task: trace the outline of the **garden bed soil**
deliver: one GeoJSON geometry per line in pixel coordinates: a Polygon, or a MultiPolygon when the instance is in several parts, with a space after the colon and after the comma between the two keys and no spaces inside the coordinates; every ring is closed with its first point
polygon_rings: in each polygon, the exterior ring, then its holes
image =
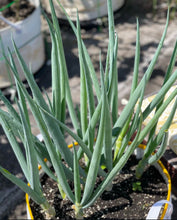
{"type": "MultiPolygon", "coordinates": [[[[26,0],[20,0],[19,5],[19,7],[17,3],[12,4],[10,7],[2,11],[2,13],[3,17],[4,17],[10,21],[14,23],[18,21],[24,20],[26,18],[35,10],[35,6],[28,1],[26,0]]],[[[9,2],[13,2],[11,1],[5,0],[1,0],[0,5],[0,9],[7,5],[8,5],[9,2]]],[[[5,22],[0,19],[0,29],[5,27],[9,25],[5,23],[5,22]]]]}
{"type": "MultiPolygon", "coordinates": [[[[93,206],[89,208],[84,210],[84,219],[90,220],[95,219],[145,219],[151,206],[156,202],[160,200],[165,199],[167,195],[167,186],[162,177],[156,169],[152,166],[148,167],[140,180],[141,184],[141,190],[134,191],[132,186],[137,180],[135,177],[135,169],[137,162],[136,158],[133,155],[130,159],[119,175],[116,176],[113,182],[113,186],[112,191],[108,192],[104,192],[102,196],[97,200],[93,206]]],[[[57,184],[48,178],[44,175],[42,182],[44,192],[46,196],[51,203],[55,207],[56,213],[56,219],[60,219],[67,220],[74,219],[74,213],[72,209],[72,204],[70,201],[66,200],[62,202],[59,193],[57,189],[57,184]]],[[[40,206],[36,205],[33,201],[30,201],[31,208],[35,219],[45,219],[44,215],[41,211],[40,206]]]]}

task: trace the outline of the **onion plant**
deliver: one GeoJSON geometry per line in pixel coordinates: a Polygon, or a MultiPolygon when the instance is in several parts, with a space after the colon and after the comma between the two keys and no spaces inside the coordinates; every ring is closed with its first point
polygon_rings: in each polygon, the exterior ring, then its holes
{"type": "Polygon", "coordinates": [[[38,164],[40,164],[47,175],[57,182],[59,190],[63,199],[68,199],[73,203],[76,219],[83,219],[83,210],[92,205],[105,190],[111,190],[111,185],[114,178],[124,166],[134,151],[144,139],[148,135],[148,143],[143,156],[138,165],[136,173],[138,178],[141,176],[146,165],[154,163],[163,155],[166,147],[168,135],[168,129],[171,123],[177,107],[177,100],[175,103],[173,109],[159,132],[156,136],[155,133],[156,125],[159,118],[169,104],[177,96],[177,90],[176,88],[164,102],[165,95],[177,79],[177,71],[173,72],[177,51],[177,42],[174,48],[164,80],[162,87],[149,105],[143,112],[141,107],[144,97],[144,92],[147,84],[153,72],[154,67],[158,58],[166,35],[169,19],[169,10],[167,17],[166,25],[161,39],[153,58],[140,82],[138,82],[139,65],[140,57],[140,43],[139,24],[137,19],[137,33],[134,69],[131,92],[129,101],[119,116],[118,113],[118,78],[117,65],[118,37],[115,33],[114,24],[114,19],[111,0],[107,1],[108,8],[109,34],[109,39],[106,63],[102,64],[100,52],[100,77],[98,77],[81,35],[79,16],[75,25],[71,20],[58,0],[57,0],[67,18],[76,37],[78,46],[78,54],[80,69],[80,105],[79,114],[74,105],[69,84],[68,72],[64,52],[60,27],[55,12],[52,0],[50,0],[50,4],[52,13],[51,20],[43,13],[48,23],[52,42],[51,61],[52,85],[52,97],[48,97],[46,102],[35,80],[33,75],[20,54],[14,42],[14,52],[22,69],[31,90],[32,95],[29,94],[19,76],[11,50],[8,55],[4,54],[5,59],[11,70],[15,80],[18,96],[17,100],[18,110],[16,110],[1,92],[0,95],[1,99],[7,107],[7,111],[0,109],[0,122],[16,156],[28,183],[28,185],[0,166],[0,172],[24,191],[51,216],[55,216],[55,211],[47,201],[43,194],[38,171],[38,164]],[[34,117],[43,139],[42,143],[33,135],[27,105],[34,117]],[[77,142],[78,148],[73,144],[73,150],[69,149],[64,137],[66,133],[73,138],[73,142],[77,142]],[[155,109],[156,110],[153,119],[144,127],[141,126],[146,117],[155,109]],[[66,114],[67,109],[72,122],[73,127],[68,127],[65,122],[66,114]],[[54,173],[50,170],[44,161],[45,157],[52,165],[54,169],[54,173]],[[96,188],[96,179],[101,175],[103,180],[96,188]],[[19,145],[19,139],[23,144],[25,155],[23,154],[19,145]],[[85,162],[84,167],[80,160],[85,162]],[[133,140],[132,136],[136,134],[133,140]]]}

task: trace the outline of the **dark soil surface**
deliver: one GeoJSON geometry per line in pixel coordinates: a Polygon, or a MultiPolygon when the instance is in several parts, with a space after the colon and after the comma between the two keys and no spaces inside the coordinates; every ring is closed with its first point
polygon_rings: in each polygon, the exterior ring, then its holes
{"type": "MultiPolygon", "coordinates": [[[[2,13],[3,17],[4,17],[10,21],[14,23],[21,20],[25,19],[27,17],[34,11],[35,7],[35,6],[30,3],[29,1],[25,0],[20,0],[19,3],[19,5],[17,2],[13,4],[8,8],[2,11],[2,13]]],[[[8,5],[9,2],[13,2],[12,1],[4,0],[5,1],[2,0],[1,4],[0,2],[0,9],[7,5],[8,5]]],[[[0,21],[0,28],[4,28],[5,27],[9,25],[7,24],[1,20],[0,21]]]]}
{"type": "MultiPolygon", "coordinates": [[[[132,184],[138,181],[135,177],[135,169],[137,161],[134,155],[123,169],[119,175],[117,175],[113,182],[113,187],[110,192],[106,191],[103,194],[92,207],[84,210],[84,219],[90,220],[95,219],[145,219],[150,208],[154,203],[162,199],[165,199],[167,194],[167,187],[163,179],[157,170],[152,166],[147,168],[140,180],[141,184],[141,189],[136,191],[133,190],[132,184]]],[[[57,189],[57,184],[50,179],[44,177],[43,184],[44,192],[49,201],[53,201],[52,203],[56,210],[56,219],[74,219],[74,213],[72,209],[72,203],[67,200],[63,202],[60,198],[59,193],[57,189]]],[[[34,215],[34,219],[44,219],[43,213],[38,215],[40,208],[33,202],[31,202],[32,211],[34,215]]]]}

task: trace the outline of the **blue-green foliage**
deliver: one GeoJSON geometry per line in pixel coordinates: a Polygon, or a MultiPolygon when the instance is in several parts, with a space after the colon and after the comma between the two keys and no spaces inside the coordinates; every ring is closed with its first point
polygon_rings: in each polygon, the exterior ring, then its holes
{"type": "Polygon", "coordinates": [[[0,96],[7,108],[7,113],[0,108],[0,122],[7,136],[30,187],[25,183],[0,166],[0,172],[27,193],[28,193],[33,200],[49,211],[50,215],[55,215],[45,198],[42,192],[38,169],[38,162],[42,167],[46,174],[57,182],[62,196],[66,196],[75,206],[75,210],[76,216],[82,216],[82,210],[92,205],[97,199],[111,183],[117,173],[121,170],[135,150],[147,135],[149,135],[148,144],[144,156],[140,162],[137,169],[137,177],[141,176],[145,166],[157,161],[165,151],[167,140],[167,131],[172,121],[177,105],[177,100],[175,103],[172,111],[164,125],[157,136],[154,135],[156,125],[160,116],[171,101],[177,94],[177,89],[171,94],[167,100],[163,101],[165,95],[177,79],[177,70],[172,74],[177,52],[177,45],[176,43],[163,85],[156,97],[142,113],[141,108],[144,96],[144,91],[148,81],[150,78],[159,55],[166,35],[169,18],[169,11],[166,24],[161,40],[154,56],[146,71],[142,79],[138,84],[138,78],[140,54],[140,47],[139,24],[137,19],[137,34],[133,81],[129,102],[118,117],[118,81],[117,62],[118,38],[115,34],[112,1],[108,0],[109,40],[105,71],[102,64],[100,54],[100,82],[97,76],[89,55],[81,36],[79,17],[75,26],[58,0],[57,1],[65,14],[75,34],[78,44],[78,55],[80,67],[81,90],[80,101],[80,117],[79,119],[72,100],[65,57],[59,23],[56,16],[52,0],[49,0],[52,13],[52,21],[43,13],[48,23],[52,42],[52,98],[46,102],[33,76],[25,63],[14,42],[14,50],[32,93],[31,97],[20,79],[14,59],[11,52],[9,50],[9,59],[4,55],[7,63],[12,71],[14,76],[18,94],[18,113],[1,92],[0,96]],[[29,108],[32,113],[36,121],[36,123],[43,137],[43,143],[40,143],[32,133],[29,117],[29,108]],[[65,139],[65,133],[69,134],[74,140],[78,142],[78,149],[70,150],[67,146],[65,139]],[[154,118],[142,130],[142,124],[146,117],[156,108],[154,118]],[[74,131],[65,125],[66,109],[68,109],[74,131]],[[55,174],[50,170],[43,160],[45,157],[52,164],[55,174]],[[103,177],[103,182],[95,189],[96,180],[99,175],[103,177]],[[25,152],[25,156],[23,155],[17,139],[20,139],[23,144],[25,152]],[[135,138],[128,148],[127,147],[134,132],[136,134],[135,138]],[[158,151],[152,156],[152,154],[161,142],[161,145],[158,151]],[[79,162],[81,158],[85,163],[85,167],[81,166],[79,162]],[[74,193],[71,187],[70,182],[74,182],[74,193]],[[137,104],[136,111],[134,110],[137,104]]]}

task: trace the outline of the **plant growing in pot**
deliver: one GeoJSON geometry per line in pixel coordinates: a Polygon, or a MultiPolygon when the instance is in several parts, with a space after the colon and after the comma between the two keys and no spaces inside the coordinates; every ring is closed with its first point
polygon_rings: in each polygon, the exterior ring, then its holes
{"type": "MultiPolygon", "coordinates": [[[[55,216],[55,210],[45,197],[40,179],[38,168],[39,163],[47,175],[55,182],[63,201],[70,200],[75,214],[76,219],[84,219],[84,210],[93,205],[104,192],[112,190],[112,183],[115,178],[128,162],[128,160],[144,139],[148,135],[148,140],[144,155],[138,164],[136,170],[137,179],[141,177],[146,166],[155,163],[162,155],[165,150],[168,136],[168,130],[176,110],[177,105],[177,101],[175,101],[173,108],[166,121],[157,135],[155,135],[155,128],[159,118],[169,104],[177,96],[177,88],[173,91],[167,100],[163,101],[165,95],[177,79],[177,70],[172,74],[177,51],[177,44],[175,46],[165,78],[164,83],[159,92],[154,99],[143,112],[141,110],[145,87],[150,78],[157,60],[166,35],[169,18],[169,11],[168,13],[166,26],[157,50],[141,81],[138,84],[138,70],[140,55],[139,25],[137,20],[137,35],[135,59],[134,73],[130,98],[127,104],[120,115],[118,115],[117,61],[118,39],[114,29],[114,21],[112,7],[112,1],[108,0],[109,36],[109,43],[106,63],[104,68],[101,61],[101,53],[100,56],[100,82],[97,76],[86,48],[81,38],[79,19],[77,16],[77,27],[75,27],[70,18],[66,15],[75,34],[78,42],[78,52],[80,67],[80,104],[79,117],[75,110],[71,95],[60,29],[53,5],[53,1],[50,0],[50,4],[52,13],[52,22],[45,16],[49,26],[52,42],[52,98],[47,97],[47,103],[45,100],[42,93],[37,85],[33,76],[25,63],[16,46],[15,42],[13,42],[14,50],[32,92],[32,97],[27,91],[20,78],[11,52],[9,51],[10,62],[4,53],[5,59],[12,71],[14,76],[18,93],[18,110],[17,112],[1,92],[1,99],[7,107],[8,111],[0,110],[0,122],[7,136],[26,178],[28,185],[0,166],[0,172],[6,177],[26,192],[35,203],[39,204],[46,214],[47,219],[55,216]],[[43,137],[43,144],[32,134],[28,110],[28,105],[32,113],[43,137]],[[154,117],[143,129],[142,123],[153,110],[156,109],[154,117]],[[65,133],[70,135],[73,139],[72,150],[69,149],[65,140],[65,133]],[[75,132],[65,123],[66,115],[66,110],[68,110],[75,132]],[[24,144],[25,155],[23,155],[17,139],[24,144]],[[44,161],[45,157],[52,165],[54,172],[50,169],[44,161]],[[136,133],[133,139],[131,137],[136,133]],[[101,183],[98,178],[101,178],[101,183]]],[[[134,190],[141,189],[139,182],[134,185],[134,190]]],[[[58,2],[63,10],[65,11],[60,2],[58,2]]]]}
{"type": "MultiPolygon", "coordinates": [[[[41,32],[40,8],[40,4],[39,0],[27,0],[29,1],[24,0],[10,1],[4,0],[0,2],[0,34],[5,50],[6,56],[8,52],[7,48],[13,49],[11,38],[12,35],[15,41],[17,46],[25,61],[31,63],[31,68],[33,73],[36,73],[43,64],[45,59],[44,52],[44,47],[43,38],[41,32]]],[[[13,79],[10,75],[9,70],[3,57],[2,50],[0,50],[0,67],[1,71],[0,78],[0,88],[4,88],[9,86],[14,83],[13,79]]],[[[24,80],[24,75],[17,64],[17,68],[21,79],[24,80]]]]}

